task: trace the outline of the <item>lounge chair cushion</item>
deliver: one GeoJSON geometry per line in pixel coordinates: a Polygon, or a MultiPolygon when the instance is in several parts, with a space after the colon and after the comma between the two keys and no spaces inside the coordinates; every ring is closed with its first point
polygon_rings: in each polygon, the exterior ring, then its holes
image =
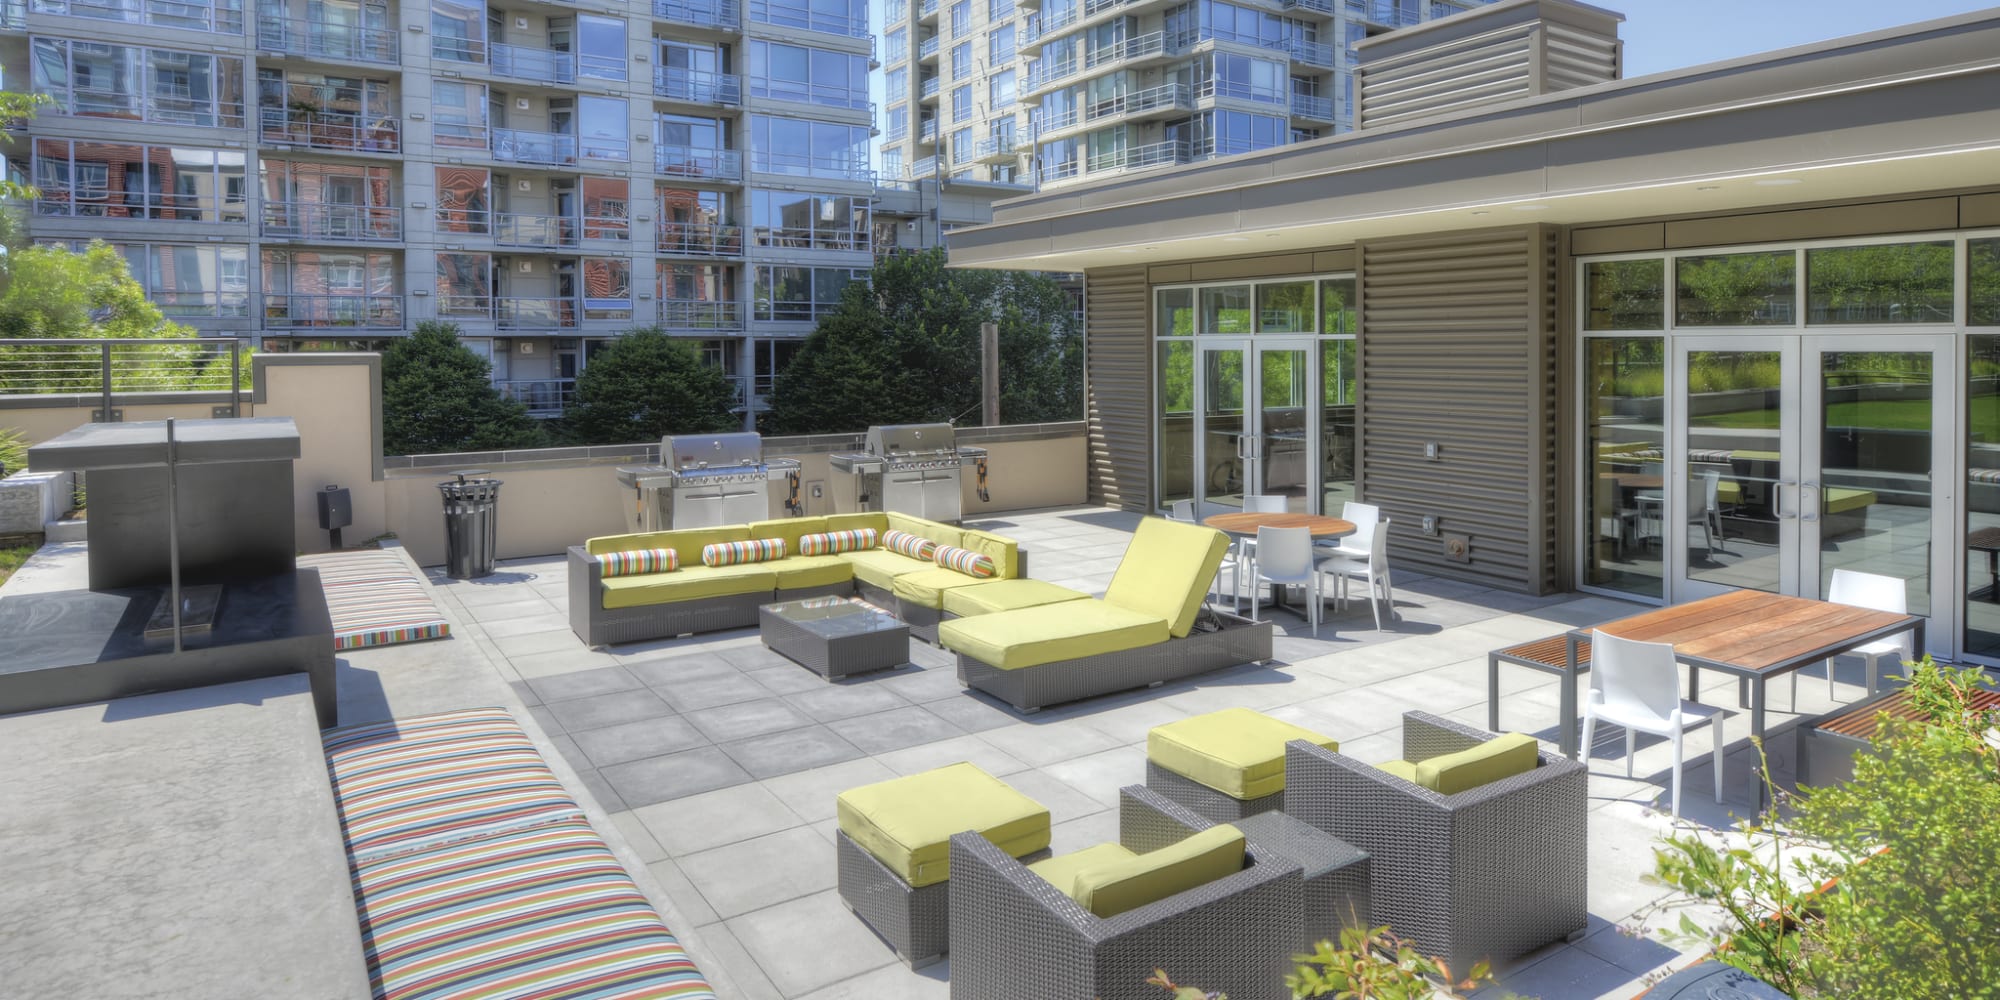
{"type": "Polygon", "coordinates": [[[1879,499],[1876,493],[1867,489],[1831,487],[1825,490],[1823,514],[1835,514],[1864,509],[1876,503],[1879,499]]]}
{"type": "Polygon", "coordinates": [[[1025,579],[981,581],[976,586],[951,588],[942,593],[943,611],[964,617],[1072,601],[1089,599],[1090,595],[1041,580],[1025,579]]]}
{"type": "Polygon", "coordinates": [[[874,548],[879,542],[879,534],[872,529],[863,528],[838,531],[801,534],[797,552],[802,555],[831,555],[849,551],[857,551],[874,548]]]}
{"type": "Polygon", "coordinates": [[[897,512],[888,512],[886,516],[888,529],[903,531],[923,537],[941,545],[964,547],[964,531],[960,528],[897,512]]]}
{"type": "Polygon", "coordinates": [[[1413,784],[1417,783],[1416,765],[1405,760],[1397,759],[1379,763],[1374,765],[1376,769],[1413,784]]]}
{"type": "Polygon", "coordinates": [[[794,555],[778,562],[762,564],[776,573],[778,588],[784,590],[833,586],[851,582],[853,578],[853,566],[836,555],[820,555],[812,556],[794,555]]]}
{"type": "Polygon", "coordinates": [[[787,543],[781,538],[771,537],[710,544],[702,549],[702,564],[711,567],[719,567],[751,563],[772,562],[784,559],[788,553],[787,543]]]}
{"type": "Polygon", "coordinates": [[[774,591],[777,586],[776,563],[754,563],[715,567],[701,565],[697,563],[672,573],[610,579],[601,581],[603,607],[613,609],[774,591]]]}
{"type": "Polygon", "coordinates": [[[749,538],[748,528],[744,524],[711,528],[687,529],[597,537],[585,541],[585,551],[592,555],[601,555],[607,552],[651,548],[672,548],[677,552],[679,564],[684,567],[700,566],[703,547],[710,544],[745,540],[749,538]]]}
{"type": "Polygon", "coordinates": [[[1414,780],[1416,784],[1445,795],[1457,794],[1499,780],[1532,771],[1538,764],[1538,745],[1535,737],[1510,732],[1468,749],[1414,763],[1414,780]]]}
{"type": "Polygon", "coordinates": [[[1188,635],[1228,547],[1228,536],[1215,529],[1148,516],[1140,522],[1105,594],[1105,602],[1166,621],[1174,638],[1188,635]]]}
{"type": "Polygon", "coordinates": [[[1246,708],[1229,708],[1155,727],[1147,735],[1148,758],[1154,764],[1236,799],[1250,800],[1281,792],[1285,786],[1285,743],[1300,739],[1337,751],[1337,740],[1246,708]]]}
{"type": "Polygon", "coordinates": [[[889,526],[886,514],[881,512],[857,512],[859,513],[832,514],[825,516],[826,531],[838,531],[862,529],[874,530],[879,536],[887,532],[889,526]]]}
{"type": "Polygon", "coordinates": [[[947,621],[940,624],[940,645],[1000,669],[1011,670],[1165,643],[1170,635],[1165,619],[1098,600],[1081,600],[947,621]]]}
{"type": "Polygon", "coordinates": [[[962,574],[953,569],[939,568],[901,575],[894,578],[891,590],[896,597],[933,609],[943,609],[943,596],[953,590],[988,584],[996,581],[962,574]]]}
{"type": "Polygon", "coordinates": [[[838,829],[913,887],[944,883],[949,878],[949,837],[972,829],[1017,858],[1047,848],[1050,838],[1050,813],[1045,807],[970,763],[962,762],[920,773],[847,790],[836,797],[838,829]]]}
{"type": "Polygon", "coordinates": [[[676,571],[679,565],[678,553],[672,548],[628,550],[604,553],[596,557],[601,567],[600,574],[603,579],[676,571]]]}
{"type": "Polygon", "coordinates": [[[1080,868],[1075,875],[1070,896],[1097,916],[1107,918],[1221,879],[1244,869],[1246,839],[1234,825],[1219,824],[1192,835],[1175,844],[1126,859],[1113,860],[1080,868]]]}
{"type": "Polygon", "coordinates": [[[1028,869],[1068,896],[1074,892],[1076,873],[1087,868],[1100,867],[1140,856],[1120,844],[1107,842],[1028,864],[1028,869]]]}
{"type": "Polygon", "coordinates": [[[753,539],[779,538],[784,540],[786,554],[797,554],[801,552],[800,541],[802,535],[824,533],[827,529],[825,517],[788,517],[752,522],[748,525],[749,537],[753,539]]]}
{"type": "Polygon", "coordinates": [[[995,579],[1000,575],[999,563],[992,557],[972,549],[952,546],[939,546],[934,553],[934,560],[938,566],[980,579],[995,579]]]}
{"type": "Polygon", "coordinates": [[[892,591],[894,578],[911,573],[936,571],[934,563],[916,559],[882,548],[840,554],[836,557],[848,562],[853,568],[853,578],[885,591],[892,591]]]}
{"type": "Polygon", "coordinates": [[[935,554],[939,547],[937,543],[920,535],[896,529],[892,529],[882,537],[882,547],[892,552],[917,560],[934,563],[935,554]]]}

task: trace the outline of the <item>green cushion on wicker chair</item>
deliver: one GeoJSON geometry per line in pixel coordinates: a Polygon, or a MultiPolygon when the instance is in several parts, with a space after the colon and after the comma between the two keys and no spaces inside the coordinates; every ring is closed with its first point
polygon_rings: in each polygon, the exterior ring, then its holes
{"type": "Polygon", "coordinates": [[[1246,708],[1230,708],[1155,727],[1147,735],[1147,754],[1153,763],[1197,783],[1242,801],[1279,793],[1285,789],[1285,743],[1301,739],[1337,751],[1337,740],[1246,708]]]}
{"type": "Polygon", "coordinates": [[[1050,838],[1050,811],[971,763],[961,762],[933,770],[847,790],[837,797],[838,829],[913,887],[921,887],[946,881],[949,876],[949,840],[951,835],[973,829],[1016,858],[1047,848],[1050,838]]]}
{"type": "Polygon", "coordinates": [[[1523,734],[1505,734],[1465,750],[1416,762],[1397,760],[1375,765],[1378,769],[1441,794],[1452,795],[1534,770],[1538,763],[1538,743],[1534,737],[1523,734]]]}
{"type": "Polygon", "coordinates": [[[1195,834],[1177,843],[1150,852],[1079,867],[1067,894],[1098,917],[1111,917],[1242,871],[1245,859],[1245,838],[1236,827],[1223,823],[1195,834]]]}

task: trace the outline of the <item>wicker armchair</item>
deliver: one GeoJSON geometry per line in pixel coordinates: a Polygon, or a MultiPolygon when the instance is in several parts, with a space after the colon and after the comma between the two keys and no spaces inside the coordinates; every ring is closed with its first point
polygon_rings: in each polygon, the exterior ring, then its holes
{"type": "MultiPolygon", "coordinates": [[[[1372,917],[1429,954],[1445,959],[1454,973],[1462,974],[1481,958],[1500,964],[1551,942],[1579,937],[1586,926],[1587,848],[1585,766],[1544,749],[1535,770],[1445,796],[1303,740],[1287,744],[1285,811],[1371,854],[1372,917]]],[[[1413,763],[1476,746],[1495,734],[1425,713],[1409,712],[1403,722],[1403,757],[1413,763]]]]}
{"type": "MultiPolygon", "coordinates": [[[[1249,863],[1240,873],[1109,918],[1099,918],[982,837],[967,832],[951,838],[951,998],[959,1000],[1158,1000],[1160,989],[1144,983],[1155,969],[1165,968],[1175,979],[1226,992],[1233,1000],[1290,1000],[1283,981],[1304,945],[1301,870],[1298,864],[1261,858],[1254,844],[1248,846],[1249,863]]],[[[1139,785],[1120,789],[1120,843],[1141,853],[1175,843],[1214,824],[1139,785]]]]}

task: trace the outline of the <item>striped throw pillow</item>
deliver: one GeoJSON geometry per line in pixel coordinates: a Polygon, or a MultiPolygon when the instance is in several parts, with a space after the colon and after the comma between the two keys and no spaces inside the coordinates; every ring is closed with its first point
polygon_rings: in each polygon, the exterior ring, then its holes
{"type": "Polygon", "coordinates": [[[934,558],[936,565],[970,576],[981,578],[991,578],[997,576],[997,566],[991,557],[971,550],[953,546],[938,546],[934,558]]]}
{"type": "Polygon", "coordinates": [[[678,567],[678,556],[677,551],[669,548],[619,551],[600,554],[597,558],[602,567],[601,576],[607,578],[676,571],[678,567]]]}
{"type": "Polygon", "coordinates": [[[891,551],[913,558],[925,561],[932,561],[938,545],[929,539],[899,530],[889,530],[882,536],[882,546],[891,551]]]}
{"type": "Polygon", "coordinates": [[[801,535],[800,550],[802,555],[811,556],[834,554],[843,552],[864,550],[876,547],[879,535],[872,527],[801,535]]]}
{"type": "Polygon", "coordinates": [[[712,567],[780,560],[786,557],[786,544],[783,538],[768,538],[732,542],[714,543],[704,546],[701,559],[705,565],[712,567]]]}

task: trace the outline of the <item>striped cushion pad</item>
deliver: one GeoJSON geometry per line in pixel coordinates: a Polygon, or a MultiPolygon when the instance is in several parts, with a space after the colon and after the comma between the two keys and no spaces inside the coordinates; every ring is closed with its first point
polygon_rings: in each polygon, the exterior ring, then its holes
{"type": "Polygon", "coordinates": [[[890,551],[925,561],[932,561],[938,544],[930,540],[907,532],[891,529],[882,536],[882,546],[890,551]]]}
{"type": "Polygon", "coordinates": [[[322,737],[334,793],[350,855],[362,862],[490,834],[578,817],[582,813],[511,715],[502,708],[470,710],[328,731],[322,737]]]}
{"type": "Polygon", "coordinates": [[[808,556],[824,555],[875,548],[878,542],[878,533],[872,527],[801,535],[799,542],[801,554],[808,556]]]}
{"type": "Polygon", "coordinates": [[[1969,480],[1973,482],[1990,483],[2000,483],[2000,469],[1986,468],[1968,469],[1967,475],[1969,480]]]}
{"type": "Polygon", "coordinates": [[[997,566],[989,556],[970,550],[954,546],[938,546],[934,559],[937,565],[969,576],[984,578],[991,578],[997,575],[997,566]]]}
{"type": "Polygon", "coordinates": [[[670,548],[619,551],[601,554],[596,557],[602,567],[601,576],[607,578],[677,571],[679,558],[677,551],[670,548]]]}
{"type": "Polygon", "coordinates": [[[713,543],[704,546],[702,552],[703,564],[712,567],[780,560],[786,557],[786,541],[782,538],[766,538],[729,542],[713,543]]]}
{"type": "Polygon", "coordinates": [[[301,556],[296,559],[297,566],[318,569],[323,585],[365,583],[386,580],[405,580],[414,579],[411,564],[397,552],[382,550],[356,550],[324,553],[301,556]]]}
{"type": "Polygon", "coordinates": [[[327,602],[337,651],[448,637],[450,622],[439,612],[419,574],[402,554],[379,549],[300,556],[298,566],[317,570],[327,602]]]}
{"type": "Polygon", "coordinates": [[[714,1000],[713,989],[601,839],[581,820],[518,831],[356,867],[353,882],[374,995],[379,1000],[426,998],[552,998],[714,1000]]]}

